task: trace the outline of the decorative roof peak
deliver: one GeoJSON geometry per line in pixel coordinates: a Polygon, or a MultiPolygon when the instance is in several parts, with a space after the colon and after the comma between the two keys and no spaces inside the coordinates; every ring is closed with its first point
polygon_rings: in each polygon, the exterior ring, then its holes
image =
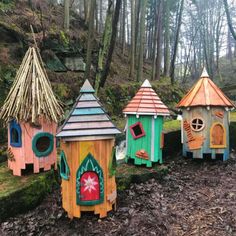
{"type": "Polygon", "coordinates": [[[142,88],[146,87],[147,88],[152,88],[151,84],[150,84],[149,80],[146,79],[141,86],[142,88]]]}
{"type": "Polygon", "coordinates": [[[207,77],[209,78],[209,76],[207,71],[205,67],[204,66],[202,73],[200,77],[202,78],[207,77]]]}
{"type": "Polygon", "coordinates": [[[83,85],[80,90],[80,93],[94,93],[95,91],[90,83],[88,79],[86,79],[83,85]]]}

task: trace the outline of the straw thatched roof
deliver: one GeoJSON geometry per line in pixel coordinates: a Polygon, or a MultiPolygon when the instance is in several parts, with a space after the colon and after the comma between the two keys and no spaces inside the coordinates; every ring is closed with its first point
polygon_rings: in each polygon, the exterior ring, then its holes
{"type": "Polygon", "coordinates": [[[21,65],[16,75],[16,77],[12,87],[8,95],[0,112],[0,116],[6,123],[12,119],[16,119],[18,121],[29,121],[33,123],[36,123],[39,116],[43,116],[47,119],[51,121],[58,122],[63,114],[63,111],[59,103],[55,97],[52,90],[51,85],[44,68],[42,60],[37,48],[30,47],[26,53],[21,65]]]}

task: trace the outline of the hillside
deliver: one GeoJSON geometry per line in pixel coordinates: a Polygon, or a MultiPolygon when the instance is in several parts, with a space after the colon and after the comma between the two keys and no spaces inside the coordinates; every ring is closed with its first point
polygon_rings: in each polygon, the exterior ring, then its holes
{"type": "MultiPolygon", "coordinates": [[[[79,93],[79,90],[83,82],[83,77],[85,66],[87,30],[84,20],[74,13],[71,18],[71,28],[67,35],[63,30],[63,7],[59,5],[44,9],[45,11],[43,15],[37,6],[37,4],[33,10],[28,7],[27,1],[19,3],[10,1],[10,3],[5,4],[1,3],[0,20],[0,94],[0,104],[1,106],[10,88],[17,70],[28,47],[34,43],[30,27],[30,23],[33,28],[37,44],[41,51],[42,57],[54,90],[59,99],[65,103],[66,115],[79,93]]],[[[117,43],[113,57],[109,77],[105,86],[100,92],[99,96],[111,116],[120,123],[122,129],[123,123],[118,117],[122,117],[122,110],[125,105],[135,93],[141,84],[128,77],[129,71],[129,56],[126,50],[123,56],[117,43]]],[[[163,78],[159,81],[156,81],[152,83],[159,96],[169,107],[174,108],[177,102],[183,94],[183,90],[178,84],[170,86],[170,78],[163,78]]],[[[99,45],[102,35],[97,34],[93,45],[92,72],[91,83],[95,77],[99,45]]],[[[147,61],[143,67],[144,72],[143,79],[150,78],[151,72],[151,66],[147,61]]]]}

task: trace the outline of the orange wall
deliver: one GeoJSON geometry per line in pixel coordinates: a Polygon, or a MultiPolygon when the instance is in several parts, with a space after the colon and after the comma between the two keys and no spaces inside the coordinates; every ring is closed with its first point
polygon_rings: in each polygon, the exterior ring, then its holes
{"type": "Polygon", "coordinates": [[[112,150],[114,143],[114,139],[106,139],[108,140],[85,141],[79,141],[65,142],[61,141],[61,149],[64,151],[70,171],[70,176],[69,180],[62,180],[62,200],[63,208],[67,211],[70,218],[76,217],[80,217],[82,211],[94,211],[95,214],[100,214],[100,217],[105,217],[108,211],[112,210],[112,206],[116,201],[111,202],[107,199],[113,194],[111,193],[116,194],[116,185],[114,176],[109,176],[109,162],[111,158],[112,150]],[[86,157],[90,152],[103,170],[104,180],[104,202],[100,204],[92,206],[80,206],[76,204],[76,174],[78,169],[82,162],[86,157]]]}

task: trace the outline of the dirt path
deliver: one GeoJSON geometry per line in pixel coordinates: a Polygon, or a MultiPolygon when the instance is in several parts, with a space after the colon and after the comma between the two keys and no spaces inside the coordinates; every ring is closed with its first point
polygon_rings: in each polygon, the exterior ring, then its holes
{"type": "Polygon", "coordinates": [[[167,160],[170,170],[170,172],[161,183],[155,180],[151,180],[142,184],[134,184],[127,190],[119,193],[118,198],[118,208],[116,212],[110,213],[107,218],[101,220],[92,214],[85,214],[81,219],[69,220],[61,207],[60,191],[56,190],[36,209],[26,214],[11,219],[1,224],[0,235],[110,235],[188,235],[200,235],[223,236],[236,235],[236,158],[224,163],[220,162],[207,162],[188,160],[177,158],[174,160],[167,160]]]}

